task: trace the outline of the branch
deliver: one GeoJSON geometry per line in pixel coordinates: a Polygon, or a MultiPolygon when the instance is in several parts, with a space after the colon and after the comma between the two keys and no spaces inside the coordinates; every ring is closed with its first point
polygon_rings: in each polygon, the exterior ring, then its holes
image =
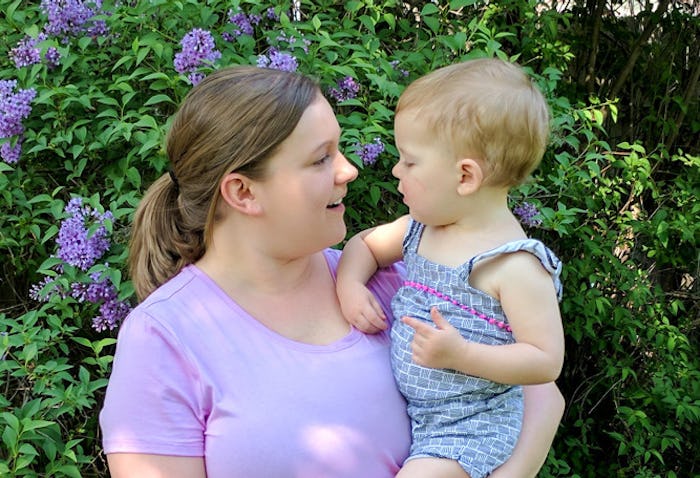
{"type": "Polygon", "coordinates": [[[668,151],[672,145],[673,145],[679,133],[682,124],[685,118],[687,109],[696,96],[696,92],[699,80],[700,80],[700,62],[696,61],[695,60],[693,69],[691,73],[689,82],[686,88],[683,98],[683,105],[685,108],[682,107],[675,121],[675,126],[671,134],[667,139],[665,146],[668,151]]]}
{"type": "Polygon", "coordinates": [[[628,60],[626,64],[619,75],[612,88],[609,97],[613,98],[617,97],[622,87],[631,74],[644,45],[649,39],[658,26],[664,13],[666,12],[671,0],[661,0],[655,13],[650,16],[641,35],[635,43],[632,49],[628,60]]]}
{"type": "Polygon", "coordinates": [[[602,14],[607,0],[597,0],[595,14],[594,12],[593,26],[591,34],[591,49],[586,72],[586,88],[589,94],[592,94],[595,86],[595,74],[597,55],[599,50],[601,26],[602,24],[602,14]]]}

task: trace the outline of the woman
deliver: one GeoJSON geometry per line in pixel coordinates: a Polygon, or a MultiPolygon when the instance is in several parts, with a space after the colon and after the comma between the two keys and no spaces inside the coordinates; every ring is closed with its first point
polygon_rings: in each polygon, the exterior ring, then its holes
{"type": "MultiPolygon", "coordinates": [[[[410,429],[404,402],[396,388],[389,363],[388,334],[364,335],[344,320],[336,298],[334,276],[339,253],[328,248],[346,237],[342,201],[357,172],[337,148],[341,131],[330,106],[314,82],[298,74],[251,67],[234,67],[213,73],[189,92],[169,131],[167,148],[173,171],[153,183],[137,210],[132,233],[130,267],[138,298],[142,301],[122,325],[101,422],[112,477],[357,477],[393,477],[409,451],[410,429]]],[[[526,391],[525,424],[513,457],[492,476],[532,476],[543,462],[564,408],[556,386],[549,384],[526,391]]],[[[388,303],[401,282],[401,266],[380,271],[369,285],[390,317],[388,303]]]]}

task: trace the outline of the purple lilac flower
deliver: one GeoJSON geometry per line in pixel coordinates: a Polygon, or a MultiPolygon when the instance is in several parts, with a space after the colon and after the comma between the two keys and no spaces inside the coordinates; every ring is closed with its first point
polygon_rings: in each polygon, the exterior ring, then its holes
{"type": "Polygon", "coordinates": [[[17,80],[0,80],[0,139],[9,139],[13,137],[17,137],[16,142],[8,141],[3,142],[0,148],[0,156],[2,160],[9,164],[16,164],[21,154],[22,136],[24,132],[24,128],[22,121],[28,117],[31,112],[31,108],[30,104],[36,96],[36,90],[32,89],[22,89],[14,91],[17,84],[17,80]]]}
{"type": "Polygon", "coordinates": [[[14,146],[12,144],[9,140],[0,146],[0,157],[5,163],[10,164],[15,164],[18,162],[21,155],[21,147],[22,141],[18,140],[14,146]]]}
{"type": "Polygon", "coordinates": [[[109,29],[107,25],[105,20],[96,20],[85,30],[87,35],[92,38],[96,38],[101,36],[105,36],[109,33],[109,29]]]}
{"type": "Polygon", "coordinates": [[[114,329],[119,322],[128,314],[131,308],[127,303],[118,300],[118,294],[116,289],[109,278],[103,277],[100,272],[90,274],[90,283],[84,283],[78,282],[71,284],[71,297],[82,303],[86,301],[95,304],[100,304],[99,311],[99,315],[93,318],[92,323],[93,328],[99,332],[109,329],[110,330],[114,329]]]}
{"type": "MultiPolygon", "coordinates": [[[[279,44],[286,43],[289,47],[291,49],[298,47],[297,41],[298,39],[293,35],[287,35],[284,31],[275,38],[275,41],[279,44]]],[[[301,34],[301,44],[300,48],[305,52],[303,53],[308,53],[309,48],[308,48],[312,41],[305,39],[301,34]]]]}
{"type": "Polygon", "coordinates": [[[266,18],[275,22],[279,21],[280,17],[279,16],[275,11],[274,7],[268,7],[266,11],[266,18]]]}
{"type": "Polygon", "coordinates": [[[36,92],[33,88],[14,91],[17,84],[17,80],[0,80],[0,138],[8,138],[15,136],[22,135],[24,131],[22,120],[28,117],[31,112],[30,102],[36,97],[36,92]]]}
{"type": "Polygon", "coordinates": [[[60,61],[61,55],[57,48],[53,47],[49,47],[46,52],[44,57],[48,67],[50,69],[56,68],[60,65],[60,61]]]}
{"type": "Polygon", "coordinates": [[[93,319],[92,327],[97,331],[100,332],[107,330],[107,329],[112,330],[127,316],[131,309],[131,307],[125,302],[117,300],[116,297],[112,299],[104,302],[100,306],[99,310],[100,314],[93,319]]]}
{"type": "Polygon", "coordinates": [[[364,165],[372,165],[376,163],[377,158],[385,149],[384,145],[379,137],[375,137],[373,141],[369,143],[363,144],[359,143],[359,142],[355,144],[355,151],[358,156],[362,159],[364,165]]]}
{"type": "Polygon", "coordinates": [[[216,49],[213,36],[210,32],[199,28],[195,28],[185,35],[181,41],[182,51],[175,55],[174,64],[175,70],[179,73],[191,73],[188,77],[192,84],[196,84],[203,78],[202,74],[193,75],[199,67],[213,63],[221,57],[221,52],[216,49]]]}
{"type": "Polygon", "coordinates": [[[289,53],[280,52],[273,48],[271,48],[268,55],[259,55],[257,61],[257,66],[263,68],[269,68],[292,72],[296,71],[298,66],[297,59],[289,53]]]}
{"type": "Polygon", "coordinates": [[[521,223],[529,227],[536,227],[541,226],[542,222],[541,218],[537,217],[539,215],[539,211],[535,205],[531,203],[527,202],[523,202],[516,206],[513,211],[519,219],[521,223]]]}
{"type": "Polygon", "coordinates": [[[15,64],[16,68],[20,68],[40,63],[41,59],[40,49],[36,45],[47,38],[45,34],[40,34],[39,37],[35,38],[28,36],[18,42],[16,46],[10,50],[9,54],[10,58],[15,64]]]}
{"type": "Polygon", "coordinates": [[[242,12],[236,12],[232,9],[228,12],[229,18],[229,22],[236,26],[235,27],[232,33],[233,38],[243,35],[253,35],[254,31],[253,23],[252,23],[250,18],[246,14],[242,12]]]}
{"type": "Polygon", "coordinates": [[[76,36],[86,32],[90,36],[103,35],[108,31],[106,25],[102,20],[91,22],[90,21],[99,11],[102,6],[102,0],[94,0],[90,2],[85,2],[81,0],[42,0],[41,4],[41,8],[48,18],[48,22],[44,28],[49,35],[56,36],[76,36]]]}
{"type": "Polygon", "coordinates": [[[408,77],[409,73],[406,69],[397,68],[400,63],[399,60],[394,60],[390,62],[391,65],[394,70],[399,72],[403,77],[408,77]]]}
{"type": "Polygon", "coordinates": [[[53,277],[46,276],[39,282],[31,286],[29,293],[30,298],[38,302],[48,302],[53,297],[57,295],[62,298],[65,298],[65,294],[62,291],[60,286],[53,277]]]}
{"type": "Polygon", "coordinates": [[[339,102],[355,98],[359,90],[359,86],[356,82],[351,76],[348,76],[337,82],[337,87],[330,88],[329,95],[331,96],[339,102]]]}
{"type": "Polygon", "coordinates": [[[62,221],[58,236],[56,241],[59,247],[58,257],[67,263],[86,271],[108,250],[110,243],[105,223],[114,219],[110,211],[102,214],[88,206],[82,206],[82,198],[72,198],[64,210],[70,216],[62,221]]]}
{"type": "MultiPolygon", "coordinates": [[[[41,33],[35,38],[27,36],[16,45],[9,53],[10,58],[14,63],[16,68],[20,68],[37,64],[41,62],[41,50],[36,46],[38,43],[47,39],[46,33],[41,33]]],[[[53,46],[48,48],[44,56],[45,61],[50,69],[54,68],[59,65],[59,61],[61,56],[58,50],[53,46]]]]}

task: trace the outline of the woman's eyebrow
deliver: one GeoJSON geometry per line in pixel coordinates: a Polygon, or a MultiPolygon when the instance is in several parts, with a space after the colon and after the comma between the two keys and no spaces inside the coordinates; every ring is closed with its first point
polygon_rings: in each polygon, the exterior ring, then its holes
{"type": "Polygon", "coordinates": [[[331,145],[334,143],[330,140],[326,140],[318,144],[311,152],[312,154],[315,153],[319,152],[326,149],[331,145]]]}

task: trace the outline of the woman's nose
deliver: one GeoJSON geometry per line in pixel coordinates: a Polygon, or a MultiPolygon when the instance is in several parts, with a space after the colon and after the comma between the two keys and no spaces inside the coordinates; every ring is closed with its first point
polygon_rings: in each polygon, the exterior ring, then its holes
{"type": "Polygon", "coordinates": [[[336,163],[336,182],[341,183],[348,183],[356,179],[358,175],[358,169],[348,161],[346,157],[341,153],[339,153],[336,163]]]}

